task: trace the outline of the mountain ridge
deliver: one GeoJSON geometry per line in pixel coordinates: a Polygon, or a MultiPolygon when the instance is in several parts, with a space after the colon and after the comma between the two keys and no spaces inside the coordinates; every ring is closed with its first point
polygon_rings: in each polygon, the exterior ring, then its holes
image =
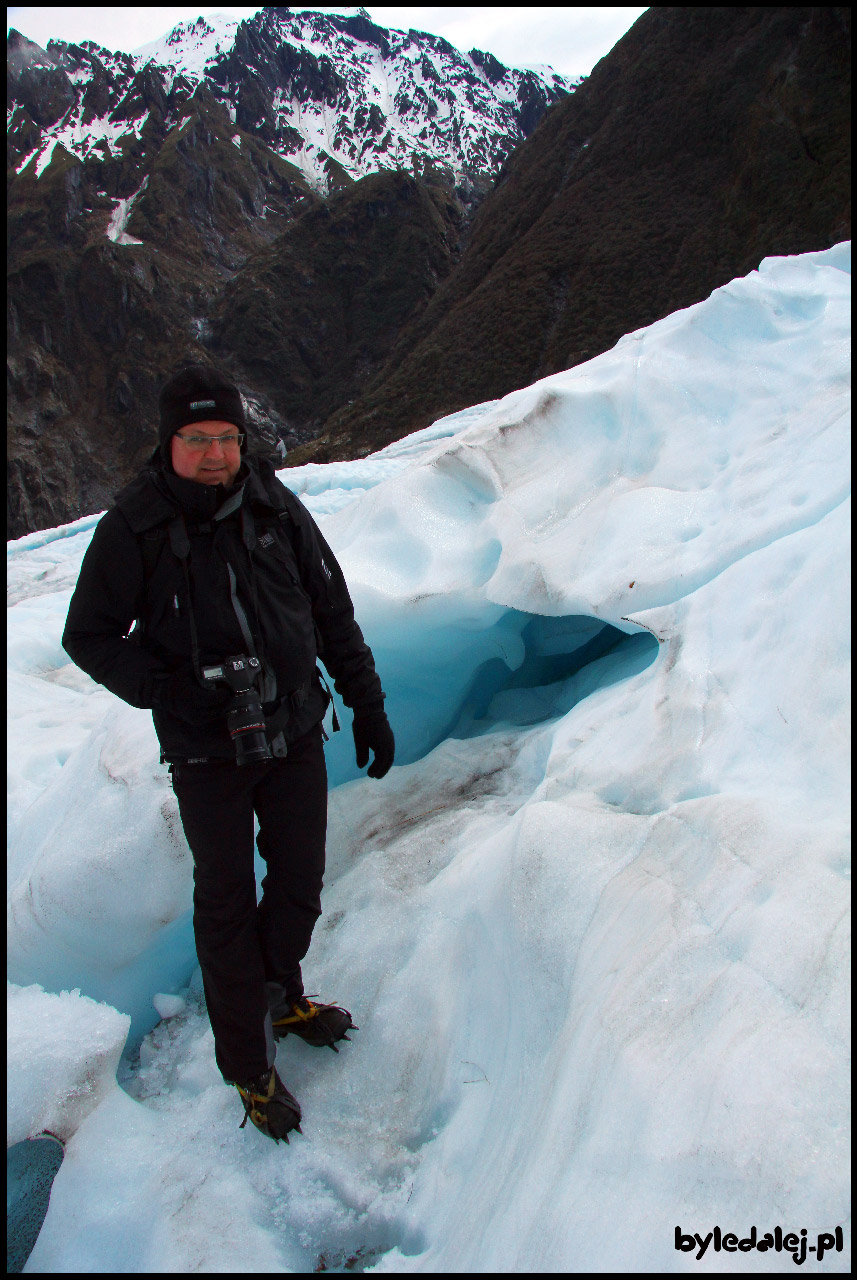
{"type": "Polygon", "coordinates": [[[373,387],[333,416],[320,439],[299,449],[293,462],[334,460],[377,448],[460,408],[499,396],[607,350],[626,334],[706,297],[717,287],[753,269],[764,257],[823,249],[850,237],[850,10],[795,8],[661,8],[645,12],[576,92],[547,113],[525,145],[515,152],[473,219],[468,245],[453,276],[436,292],[373,387]]]}
{"type": "Polygon", "coordinates": [[[181,103],[202,83],[227,109],[234,124],[260,138],[299,169],[318,194],[383,167],[419,169],[426,162],[447,167],[456,181],[495,172],[515,144],[530,133],[546,107],[580,82],[557,74],[503,66],[494,56],[475,49],[464,55],[441,37],[378,27],[363,11],[349,17],[268,7],[246,22],[215,15],[180,24],[135,54],[115,54],[88,40],[80,45],[50,40],[45,52],[13,30],[9,65],[15,87],[21,86],[24,70],[37,66],[51,81],[52,101],[40,122],[41,136],[28,152],[17,146],[19,134],[35,141],[25,119],[36,95],[12,100],[8,138],[25,166],[52,137],[82,159],[105,146],[115,155],[126,133],[141,130],[153,105],[166,112],[167,124],[176,124],[181,103]]]}

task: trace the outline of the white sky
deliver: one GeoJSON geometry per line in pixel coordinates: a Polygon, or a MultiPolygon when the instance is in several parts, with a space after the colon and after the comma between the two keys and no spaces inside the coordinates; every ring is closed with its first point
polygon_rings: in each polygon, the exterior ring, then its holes
{"type": "MultiPolygon", "coordinates": [[[[645,7],[502,7],[438,8],[365,6],[374,21],[384,27],[406,30],[412,27],[439,35],[463,51],[476,47],[492,53],[506,65],[529,66],[546,63],[567,76],[587,75],[644,11],[645,7]]],[[[165,34],[180,21],[194,20],[202,14],[220,12],[243,20],[252,16],[260,7],[205,7],[200,5],[142,8],[7,7],[7,29],[12,26],[44,48],[50,38],[78,42],[90,38],[112,51],[130,51],[165,34]]],[[[294,6],[298,8],[353,13],[356,7],[320,6],[294,6]]]]}

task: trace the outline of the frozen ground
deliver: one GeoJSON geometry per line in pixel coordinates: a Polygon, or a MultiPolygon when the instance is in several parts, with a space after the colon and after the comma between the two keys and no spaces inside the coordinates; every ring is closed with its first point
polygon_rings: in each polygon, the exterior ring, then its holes
{"type": "Polygon", "coordinates": [[[69,665],[59,643],[67,603],[96,518],[9,543],[9,1143],[50,1128],[68,1143],[28,1271],[782,1271],[793,1261],[778,1250],[677,1252],[674,1233],[807,1231],[807,1245],[843,1226],[843,1250],[806,1256],[810,1270],[849,1271],[848,1094],[850,511],[850,244],[821,253],[775,260],[577,368],[451,418],[364,461],[283,473],[320,521],[344,568],[382,676],[399,747],[397,767],[380,783],[356,775],[347,728],[328,745],[333,790],[325,909],[305,968],[310,990],[349,1006],[361,1029],[338,1056],[284,1041],[277,1068],[304,1108],[304,1137],[278,1148],[240,1121],[243,1109],[215,1067],[190,930],[191,865],[148,714],[124,706],[69,665]]]}

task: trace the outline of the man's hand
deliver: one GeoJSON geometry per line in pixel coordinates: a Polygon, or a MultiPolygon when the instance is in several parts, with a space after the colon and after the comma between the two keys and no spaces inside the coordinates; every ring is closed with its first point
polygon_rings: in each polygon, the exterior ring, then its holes
{"type": "Polygon", "coordinates": [[[225,721],[226,709],[233,696],[231,690],[221,687],[208,689],[200,686],[190,673],[181,671],[162,679],[157,679],[154,685],[152,697],[154,707],[180,718],[193,725],[202,726],[225,721]]]}
{"type": "Polygon", "coordinates": [[[352,727],[355,744],[357,768],[361,769],[367,764],[370,750],[374,752],[374,760],[368,771],[368,776],[379,779],[385,776],[393,764],[395,748],[394,736],[387,717],[383,710],[362,716],[356,713],[352,727]]]}

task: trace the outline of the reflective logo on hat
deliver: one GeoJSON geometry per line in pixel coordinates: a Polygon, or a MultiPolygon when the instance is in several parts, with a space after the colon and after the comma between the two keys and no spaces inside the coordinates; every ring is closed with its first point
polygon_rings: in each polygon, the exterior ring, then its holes
{"type": "Polygon", "coordinates": [[[190,403],[189,408],[192,411],[199,409],[215,408],[217,403],[213,400],[198,400],[190,403]]]}

